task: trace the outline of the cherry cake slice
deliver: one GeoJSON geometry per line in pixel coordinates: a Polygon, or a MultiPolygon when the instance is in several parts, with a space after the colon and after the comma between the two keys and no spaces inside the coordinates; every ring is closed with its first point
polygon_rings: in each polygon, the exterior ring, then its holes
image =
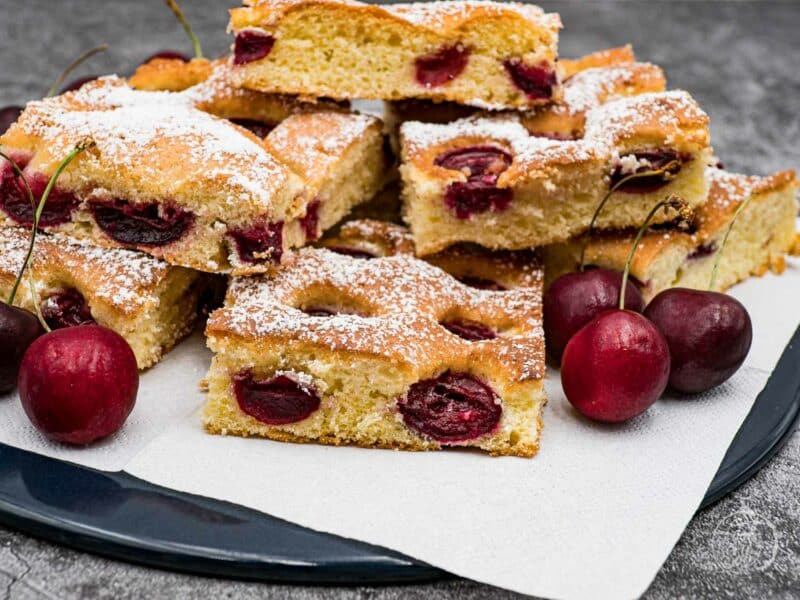
{"type": "Polygon", "coordinates": [[[377,5],[348,0],[277,2],[258,0],[231,11],[230,29],[234,35],[232,62],[238,82],[247,89],[343,99],[366,98],[389,100],[428,99],[495,109],[522,108],[546,104],[562,96],[557,59],[558,33],[561,26],[559,15],[546,13],[534,5],[517,2],[475,2],[460,0],[425,3],[377,5]]]}
{"type": "MultiPolygon", "coordinates": [[[[23,168],[35,197],[40,197],[47,180],[59,162],[78,142],[88,140],[93,144],[66,168],[48,199],[40,225],[47,232],[61,232],[105,246],[139,250],[171,264],[208,272],[257,273],[269,271],[280,262],[286,251],[315,239],[357,204],[367,200],[383,186],[387,171],[380,120],[339,110],[326,109],[289,116],[260,139],[244,126],[206,112],[193,87],[175,94],[135,90],[117,77],[107,77],[85,84],[80,90],[29,104],[17,122],[0,139],[0,148],[23,168]]],[[[0,161],[0,225],[30,225],[32,216],[24,184],[6,160],[0,161]]]]}
{"type": "Polygon", "coordinates": [[[224,308],[212,313],[207,329],[208,343],[215,355],[208,375],[209,393],[203,424],[210,433],[266,437],[274,440],[414,450],[472,447],[492,454],[529,457],[537,453],[543,405],[544,348],[541,321],[542,268],[531,253],[517,262],[482,251],[442,258],[442,268],[413,256],[413,249],[403,245],[399,230],[387,233],[395,241],[383,240],[379,224],[364,221],[345,225],[345,235],[327,247],[302,249],[272,277],[237,277],[231,282],[224,308]],[[487,276],[491,271],[503,279],[503,287],[473,287],[456,276],[487,276]]]}

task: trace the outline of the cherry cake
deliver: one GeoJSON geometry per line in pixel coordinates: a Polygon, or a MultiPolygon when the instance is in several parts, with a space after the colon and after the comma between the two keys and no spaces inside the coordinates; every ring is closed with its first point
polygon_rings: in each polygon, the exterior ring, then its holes
{"type": "Polygon", "coordinates": [[[211,433],[263,437],[285,441],[417,450],[430,450],[456,446],[475,447],[495,455],[532,456],[537,452],[544,403],[544,343],[541,322],[542,273],[540,264],[531,262],[514,277],[506,273],[501,286],[476,286],[401,250],[390,256],[342,245],[338,248],[307,248],[300,250],[272,277],[235,277],[231,282],[224,307],[211,314],[206,333],[214,356],[208,377],[209,394],[204,416],[205,427],[211,433]]]}
{"type": "MultiPolygon", "coordinates": [[[[631,275],[641,283],[642,292],[648,300],[667,288],[674,287],[708,289],[711,273],[725,234],[736,210],[742,202],[749,201],[734,225],[720,260],[715,289],[720,292],[752,275],[761,275],[770,269],[779,274],[785,269],[785,255],[795,250],[798,182],[793,171],[779,172],[766,177],[748,176],[730,173],[710,166],[706,175],[710,183],[709,201],[696,211],[695,221],[689,231],[660,227],[646,234],[636,252],[631,267],[631,275]]],[[[586,264],[593,266],[623,270],[636,231],[627,231],[594,236],[586,248],[586,264]]],[[[545,249],[548,281],[577,268],[582,241],[577,240],[562,244],[556,244],[545,249]]]]}
{"type": "MultiPolygon", "coordinates": [[[[492,249],[523,249],[564,241],[587,230],[596,209],[612,186],[628,175],[661,169],[661,173],[623,182],[605,206],[596,224],[601,229],[625,228],[640,224],[653,206],[669,194],[678,194],[693,209],[706,202],[708,187],[703,173],[710,159],[708,117],[685,91],[647,93],[614,99],[583,111],[580,135],[575,139],[543,134],[524,126],[529,117],[512,114],[470,117],[446,124],[407,122],[401,126],[401,175],[403,182],[404,218],[411,228],[418,254],[432,254],[458,242],[473,242],[492,249]]],[[[662,222],[675,218],[675,213],[664,212],[655,219],[662,222]]],[[[565,115],[565,122],[573,122],[571,115],[565,115]]]]}
{"type": "Polygon", "coordinates": [[[557,49],[560,18],[531,4],[464,0],[401,4],[377,5],[345,0],[246,0],[244,7],[232,10],[229,28],[235,35],[232,60],[239,83],[253,90],[345,99],[358,98],[393,100],[409,98],[424,98],[489,108],[522,108],[550,102],[560,96],[557,49]]]}
{"type": "MultiPolygon", "coordinates": [[[[52,329],[97,323],[116,331],[131,345],[141,370],[156,364],[164,354],[194,328],[201,296],[214,285],[213,276],[180,267],[173,267],[162,261],[138,252],[122,249],[105,249],[60,235],[39,234],[36,241],[33,267],[42,315],[52,329]]],[[[22,227],[0,228],[0,296],[7,299],[19,269],[24,262],[30,241],[30,232],[22,227]]],[[[18,289],[15,304],[30,310],[35,309],[26,277],[18,289]]]]}
{"type": "MultiPolygon", "coordinates": [[[[387,157],[384,152],[380,121],[372,117],[332,111],[296,114],[286,119],[262,140],[243,127],[200,110],[189,93],[135,91],[117,77],[105,77],[85,85],[80,90],[29,104],[18,121],[0,139],[0,147],[23,168],[35,195],[41,195],[47,180],[63,157],[80,141],[93,144],[65,169],[47,203],[41,222],[43,230],[63,232],[104,246],[137,249],[173,264],[208,272],[258,273],[273,269],[288,248],[304,245],[344,216],[356,204],[367,200],[384,185],[387,157]]],[[[33,216],[24,186],[5,160],[0,165],[0,219],[6,225],[30,225],[33,216]]]]}

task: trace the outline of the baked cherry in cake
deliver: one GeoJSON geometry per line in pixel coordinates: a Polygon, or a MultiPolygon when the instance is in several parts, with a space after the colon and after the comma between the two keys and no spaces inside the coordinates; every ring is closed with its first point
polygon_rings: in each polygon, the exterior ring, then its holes
{"type": "Polygon", "coordinates": [[[363,221],[342,227],[344,246],[356,250],[372,245],[369,259],[319,248],[298,250],[272,277],[233,278],[224,307],[211,315],[207,328],[208,343],[215,355],[208,377],[209,396],[204,415],[205,428],[212,433],[265,437],[280,440],[424,450],[456,445],[475,447],[494,454],[532,456],[537,450],[543,397],[544,350],[541,326],[541,270],[534,258],[514,263],[514,257],[484,257],[477,251],[442,255],[440,267],[414,257],[403,242],[403,232],[363,221]],[[463,284],[450,274],[476,276],[491,271],[506,284],[506,291],[480,290],[463,284]]]}
{"type": "MultiPolygon", "coordinates": [[[[258,273],[273,269],[288,248],[304,245],[342,218],[354,205],[366,201],[382,187],[388,175],[380,120],[336,109],[287,115],[291,102],[282,108],[285,119],[262,140],[229,121],[206,113],[211,101],[221,113],[236,107],[195,88],[172,94],[134,90],[116,77],[105,77],[87,84],[72,94],[30,103],[18,122],[0,139],[0,150],[23,159],[25,172],[37,198],[53,167],[46,159],[49,147],[75,143],[87,135],[95,142],[90,152],[71,163],[48,199],[40,225],[47,232],[61,232],[105,246],[136,249],[176,265],[207,272],[258,273]],[[306,139],[321,140],[316,144],[297,143],[306,139]]],[[[29,200],[11,166],[2,160],[0,175],[0,225],[29,225],[33,217],[29,200]]],[[[255,103],[251,115],[268,117],[261,111],[276,103],[255,103]]],[[[233,103],[248,99],[228,95],[233,103]]]]}
{"type": "MultiPolygon", "coordinates": [[[[636,173],[611,194],[595,225],[601,229],[622,229],[637,226],[657,201],[671,193],[682,197],[692,209],[701,207],[707,199],[706,167],[710,153],[707,116],[687,93],[680,91],[641,94],[630,97],[612,97],[581,112],[544,110],[540,118],[510,114],[472,117],[445,124],[406,122],[400,128],[402,154],[400,171],[403,182],[404,218],[410,226],[418,254],[425,256],[457,243],[476,243],[488,248],[511,250],[538,247],[571,239],[587,230],[598,205],[613,185],[636,173]],[[576,140],[561,137],[577,128],[581,134],[576,140]]],[[[672,210],[658,216],[659,222],[668,222],[676,217],[672,210]]],[[[578,99],[572,98],[570,107],[577,107],[578,99]]],[[[596,99],[608,96],[596,91],[596,99]]]]}
{"type": "Polygon", "coordinates": [[[230,29],[234,34],[233,61],[239,86],[264,92],[345,99],[364,98],[388,100],[429,99],[494,109],[518,109],[542,104],[560,97],[560,83],[556,66],[559,17],[530,4],[518,2],[493,2],[451,1],[378,5],[346,0],[300,0],[289,3],[258,0],[231,11],[230,29]]]}
{"type": "MultiPolygon", "coordinates": [[[[210,277],[199,272],[169,265],[148,255],[128,250],[98,247],[60,235],[38,233],[32,262],[42,317],[52,329],[99,324],[109,328],[122,336],[132,348],[141,370],[154,365],[164,354],[193,329],[198,317],[202,295],[214,285],[210,277]]],[[[27,253],[31,232],[23,227],[0,228],[0,298],[8,296],[27,253]]],[[[33,316],[34,303],[29,285],[20,285],[14,300],[15,304],[25,309],[22,313],[33,316]]]]}

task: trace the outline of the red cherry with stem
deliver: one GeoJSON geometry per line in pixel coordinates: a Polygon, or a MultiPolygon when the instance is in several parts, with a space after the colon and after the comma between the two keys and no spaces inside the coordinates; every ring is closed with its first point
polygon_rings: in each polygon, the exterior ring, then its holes
{"type": "Polygon", "coordinates": [[[686,210],[686,204],[673,196],[660,202],[652,209],[636,236],[628,256],[622,278],[619,308],[601,313],[577,332],[568,342],[563,354],[561,366],[562,387],[568,400],[579,412],[594,420],[611,423],[624,422],[644,412],[659,398],[666,388],[670,372],[670,356],[668,343],[657,327],[640,314],[625,309],[625,289],[632,259],[646,228],[658,210],[671,207],[683,214],[686,210]]]}
{"type": "MultiPolygon", "coordinates": [[[[573,335],[596,316],[619,305],[619,296],[622,279],[622,272],[603,268],[598,268],[580,272],[566,274],[558,278],[550,285],[543,298],[544,318],[543,322],[545,334],[547,352],[550,358],[557,363],[561,360],[564,349],[573,335]]],[[[645,309],[645,301],[640,290],[634,283],[626,286],[625,307],[640,314],[645,309]]]]}
{"type": "Polygon", "coordinates": [[[120,429],[134,407],[139,385],[138,367],[134,353],[125,340],[112,330],[95,324],[57,330],[39,337],[27,350],[21,363],[19,375],[19,394],[23,408],[34,426],[51,440],[74,445],[85,445],[108,436],[120,429]]]}
{"type": "Polygon", "coordinates": [[[709,390],[730,378],[744,362],[752,343],[752,323],[746,308],[738,301],[730,296],[716,292],[678,288],[672,288],[659,293],[650,303],[644,313],[663,334],[668,344],[672,363],[669,381],[670,388],[683,393],[694,394],[709,390]]]}
{"type": "MultiPolygon", "coordinates": [[[[16,381],[22,358],[35,339],[50,329],[41,314],[31,267],[36,235],[42,212],[48,197],[61,173],[72,160],[85,149],[86,144],[79,144],[57,167],[44,190],[34,214],[30,243],[25,257],[20,267],[13,285],[7,303],[0,303],[0,393],[4,393],[12,390],[16,381]],[[36,310],[36,314],[12,306],[25,272],[29,275],[30,290],[36,310]]],[[[32,190],[24,174],[18,164],[6,154],[0,151],[0,157],[8,162],[24,185],[31,205],[36,204],[32,190]]]]}
{"type": "Polygon", "coordinates": [[[16,384],[21,361],[25,352],[29,347],[44,331],[35,314],[0,301],[0,393],[7,393],[13,390],[16,384]]]}
{"type": "Polygon", "coordinates": [[[749,201],[749,197],[738,206],[727,229],[714,263],[708,291],[675,288],[662,291],[650,303],[644,313],[662,332],[669,345],[672,365],[669,382],[670,387],[677,391],[690,394],[704,392],[726,381],[740,368],[749,352],[752,340],[752,322],[746,308],[737,300],[725,294],[713,291],[720,260],[730,234],[740,214],[749,201]]]}
{"type": "MultiPolygon", "coordinates": [[[[172,12],[183,27],[193,47],[194,57],[199,59],[203,58],[203,52],[199,40],[192,29],[182,10],[176,0],[165,0],[165,3],[172,12]]],[[[179,60],[189,63],[190,57],[181,52],[175,50],[167,49],[158,52],[150,56],[145,63],[157,58],[179,60]]]]}
{"type": "Polygon", "coordinates": [[[564,351],[561,368],[562,387],[568,400],[582,414],[594,420],[609,423],[624,422],[644,412],[659,398],[666,388],[670,370],[669,348],[659,330],[641,314],[626,310],[613,309],[598,316],[580,330],[571,338],[564,351]]]}
{"type": "Polygon", "coordinates": [[[176,50],[166,49],[158,52],[148,57],[143,63],[147,63],[155,59],[179,60],[183,62],[189,62],[190,58],[186,54],[176,50]]]}
{"type": "MultiPolygon", "coordinates": [[[[623,274],[617,271],[603,268],[585,270],[585,251],[597,219],[607,201],[618,188],[636,179],[652,177],[672,167],[668,164],[656,170],[632,174],[621,179],[613,185],[598,205],[591,220],[581,249],[578,272],[562,275],[550,285],[543,298],[544,326],[548,356],[557,363],[561,361],[563,352],[571,337],[585,325],[602,312],[615,308],[620,304],[619,293],[623,274]]],[[[630,310],[641,313],[645,307],[645,301],[637,285],[627,285],[625,289],[625,306],[630,310]]]]}

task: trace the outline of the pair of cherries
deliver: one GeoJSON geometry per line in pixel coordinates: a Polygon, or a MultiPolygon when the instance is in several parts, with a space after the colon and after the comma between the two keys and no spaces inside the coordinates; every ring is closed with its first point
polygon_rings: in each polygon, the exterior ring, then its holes
{"type": "MultiPolygon", "coordinates": [[[[628,271],[636,248],[651,219],[659,208],[669,206],[683,212],[685,205],[677,199],[668,198],[653,209],[635,238],[624,272],[600,268],[563,275],[554,281],[544,296],[544,327],[550,358],[561,363],[562,385],[568,400],[584,415],[595,420],[612,423],[626,421],[644,412],[661,396],[667,387],[684,394],[700,393],[719,385],[731,377],[743,363],[749,351],[752,339],[752,324],[748,312],[740,302],[723,293],[682,288],[673,288],[662,291],[647,305],[636,283],[628,278],[628,271]]],[[[741,204],[728,228],[728,234],[744,205],[741,204]]]]}

